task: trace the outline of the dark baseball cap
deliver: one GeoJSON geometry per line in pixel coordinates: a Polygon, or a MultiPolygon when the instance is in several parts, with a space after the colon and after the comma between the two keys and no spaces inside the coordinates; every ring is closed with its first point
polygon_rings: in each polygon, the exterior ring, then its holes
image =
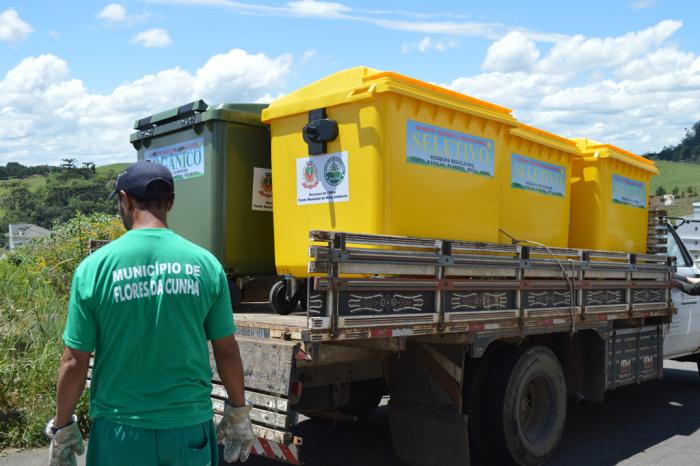
{"type": "Polygon", "coordinates": [[[171,172],[165,167],[159,163],[148,161],[140,161],[130,165],[116,177],[114,190],[109,194],[108,199],[111,199],[121,190],[132,196],[142,199],[146,199],[146,191],[149,184],[155,181],[163,181],[170,187],[170,194],[174,193],[174,182],[171,172]]]}

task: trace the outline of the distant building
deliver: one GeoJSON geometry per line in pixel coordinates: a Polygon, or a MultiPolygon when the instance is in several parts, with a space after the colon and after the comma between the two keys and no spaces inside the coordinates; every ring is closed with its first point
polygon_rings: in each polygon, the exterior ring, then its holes
{"type": "Polygon", "coordinates": [[[9,224],[9,233],[5,235],[9,238],[8,249],[12,250],[24,243],[33,239],[46,237],[50,235],[50,231],[37,225],[24,223],[9,224]]]}
{"type": "Polygon", "coordinates": [[[681,238],[692,256],[696,265],[700,266],[700,202],[693,202],[693,216],[683,217],[691,222],[685,223],[677,229],[677,233],[681,238]]]}

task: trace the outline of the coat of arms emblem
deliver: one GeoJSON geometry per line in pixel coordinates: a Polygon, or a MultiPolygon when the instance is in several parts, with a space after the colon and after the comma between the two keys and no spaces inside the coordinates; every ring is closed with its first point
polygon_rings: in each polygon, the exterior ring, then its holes
{"type": "Polygon", "coordinates": [[[304,167],[303,173],[303,177],[302,186],[307,189],[311,189],[315,188],[318,184],[317,171],[315,164],[311,161],[307,161],[304,167]]]}

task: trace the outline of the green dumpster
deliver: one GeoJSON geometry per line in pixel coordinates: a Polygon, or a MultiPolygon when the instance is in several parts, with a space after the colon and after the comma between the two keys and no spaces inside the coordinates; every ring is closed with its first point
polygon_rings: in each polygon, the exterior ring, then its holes
{"type": "Polygon", "coordinates": [[[130,141],[138,152],[138,159],[158,162],[170,169],[175,180],[175,205],[168,219],[170,228],[182,236],[212,252],[232,276],[245,276],[274,274],[271,168],[270,161],[270,141],[268,127],[260,122],[260,113],[265,106],[253,104],[225,104],[210,108],[201,100],[136,121],[130,141]]]}

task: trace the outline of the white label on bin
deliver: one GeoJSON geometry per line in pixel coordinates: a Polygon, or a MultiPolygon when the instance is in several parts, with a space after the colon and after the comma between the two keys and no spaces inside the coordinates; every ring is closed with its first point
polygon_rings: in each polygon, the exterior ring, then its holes
{"type": "Polygon", "coordinates": [[[647,196],[645,183],[630,179],[617,175],[612,175],[612,192],[613,190],[612,201],[615,204],[623,204],[638,208],[646,209],[647,196]]]}
{"type": "Polygon", "coordinates": [[[494,140],[487,139],[407,119],[406,148],[406,156],[409,163],[442,168],[490,177],[494,176],[494,140]]]}
{"type": "Polygon", "coordinates": [[[513,188],[536,192],[547,195],[559,197],[565,197],[566,179],[566,170],[563,166],[547,163],[513,153],[511,167],[511,185],[513,188]]]}
{"type": "Polygon", "coordinates": [[[254,167],[252,191],[252,210],[257,211],[272,211],[273,207],[272,198],[272,180],[271,169],[254,167]]]}
{"type": "Polygon", "coordinates": [[[174,180],[182,180],[190,178],[202,176],[205,174],[204,156],[204,138],[200,137],[175,144],[150,150],[144,152],[144,160],[150,160],[159,163],[169,169],[172,175],[174,180]]]}
{"type": "Polygon", "coordinates": [[[347,151],[333,154],[309,156],[297,159],[296,181],[297,185],[297,205],[328,203],[333,202],[345,202],[350,200],[349,191],[349,168],[347,151]]]}

